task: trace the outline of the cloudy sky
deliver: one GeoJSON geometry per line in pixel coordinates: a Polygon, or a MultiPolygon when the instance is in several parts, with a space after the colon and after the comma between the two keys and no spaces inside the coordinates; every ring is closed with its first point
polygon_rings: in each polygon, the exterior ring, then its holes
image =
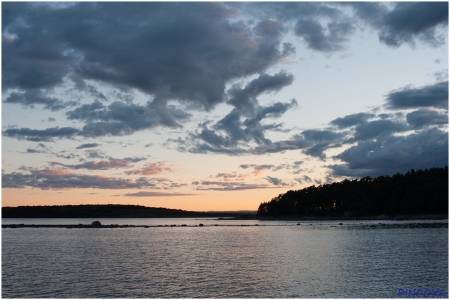
{"type": "Polygon", "coordinates": [[[254,3],[154,3],[14,3],[2,2],[2,206],[121,203],[192,210],[256,210],[259,204],[289,190],[367,176],[389,175],[410,170],[444,166],[448,164],[448,3],[337,3],[299,2],[254,3]]]}

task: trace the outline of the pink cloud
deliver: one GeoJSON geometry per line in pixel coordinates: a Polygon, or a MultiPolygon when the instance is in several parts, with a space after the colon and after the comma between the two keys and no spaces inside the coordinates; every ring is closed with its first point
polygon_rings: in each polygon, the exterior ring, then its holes
{"type": "Polygon", "coordinates": [[[123,196],[142,197],[157,197],[176,196],[186,196],[197,195],[199,194],[181,193],[166,193],[162,192],[146,191],[139,191],[141,192],[131,193],[126,194],[123,196]]]}
{"type": "Polygon", "coordinates": [[[273,188],[273,186],[269,184],[248,184],[241,182],[234,182],[212,181],[205,181],[207,180],[199,182],[199,183],[196,188],[198,190],[209,190],[232,191],[239,190],[258,189],[273,188]]]}
{"type": "Polygon", "coordinates": [[[144,168],[139,169],[135,169],[128,171],[125,172],[126,174],[131,175],[152,175],[161,174],[169,172],[173,172],[177,165],[171,164],[173,165],[166,165],[165,162],[161,161],[160,162],[154,163],[147,163],[144,168]]]}
{"type": "Polygon", "coordinates": [[[139,189],[143,188],[166,189],[172,189],[188,185],[186,184],[173,182],[165,178],[159,178],[151,179],[143,177],[136,179],[120,178],[108,176],[79,174],[66,169],[35,169],[22,167],[22,170],[27,170],[30,174],[14,172],[9,174],[2,173],[2,188],[23,188],[27,187],[38,188],[44,190],[52,189],[53,190],[78,189],[88,188],[99,189],[139,189]]]}

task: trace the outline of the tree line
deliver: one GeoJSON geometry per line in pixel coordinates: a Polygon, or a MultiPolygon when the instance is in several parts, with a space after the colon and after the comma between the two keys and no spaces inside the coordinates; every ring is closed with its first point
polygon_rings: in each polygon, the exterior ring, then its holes
{"type": "Polygon", "coordinates": [[[29,206],[7,207],[2,207],[2,218],[169,218],[192,217],[223,217],[234,216],[230,213],[185,211],[180,209],[171,209],[159,207],[148,207],[137,205],[102,204],[98,205],[65,205],[43,206],[29,206]]]}
{"type": "Polygon", "coordinates": [[[434,168],[422,170],[412,170],[402,174],[398,173],[392,176],[366,177],[359,179],[349,180],[316,186],[315,185],[302,189],[281,194],[267,202],[263,202],[259,206],[257,216],[302,216],[335,217],[350,216],[359,217],[383,215],[392,216],[426,214],[448,214],[448,166],[441,168],[434,168]]]}

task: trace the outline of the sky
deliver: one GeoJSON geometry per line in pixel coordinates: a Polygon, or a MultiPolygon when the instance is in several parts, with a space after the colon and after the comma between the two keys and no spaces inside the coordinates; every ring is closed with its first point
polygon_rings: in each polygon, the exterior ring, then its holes
{"type": "Polygon", "coordinates": [[[136,3],[2,2],[2,206],[88,204],[131,204],[199,211],[257,210],[259,204],[288,191],[368,176],[374,177],[448,165],[448,2],[442,2],[346,2],[226,2],[140,2],[136,3]]]}

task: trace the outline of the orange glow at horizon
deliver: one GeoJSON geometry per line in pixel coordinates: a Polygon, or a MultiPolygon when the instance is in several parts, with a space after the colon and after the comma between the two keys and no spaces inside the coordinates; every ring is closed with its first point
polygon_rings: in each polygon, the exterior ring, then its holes
{"type": "MultiPolygon", "coordinates": [[[[69,205],[92,204],[118,204],[139,205],[151,207],[161,207],[194,211],[205,211],[224,210],[228,211],[245,210],[257,210],[260,203],[269,201],[280,193],[284,193],[290,189],[284,188],[244,190],[223,192],[224,191],[190,191],[197,195],[177,196],[137,197],[123,196],[130,190],[122,190],[118,193],[112,194],[110,190],[108,192],[91,189],[71,189],[69,193],[62,190],[43,190],[26,188],[24,189],[2,189],[2,207],[11,206],[69,205]]],[[[116,189],[113,193],[120,191],[116,189]]]]}

